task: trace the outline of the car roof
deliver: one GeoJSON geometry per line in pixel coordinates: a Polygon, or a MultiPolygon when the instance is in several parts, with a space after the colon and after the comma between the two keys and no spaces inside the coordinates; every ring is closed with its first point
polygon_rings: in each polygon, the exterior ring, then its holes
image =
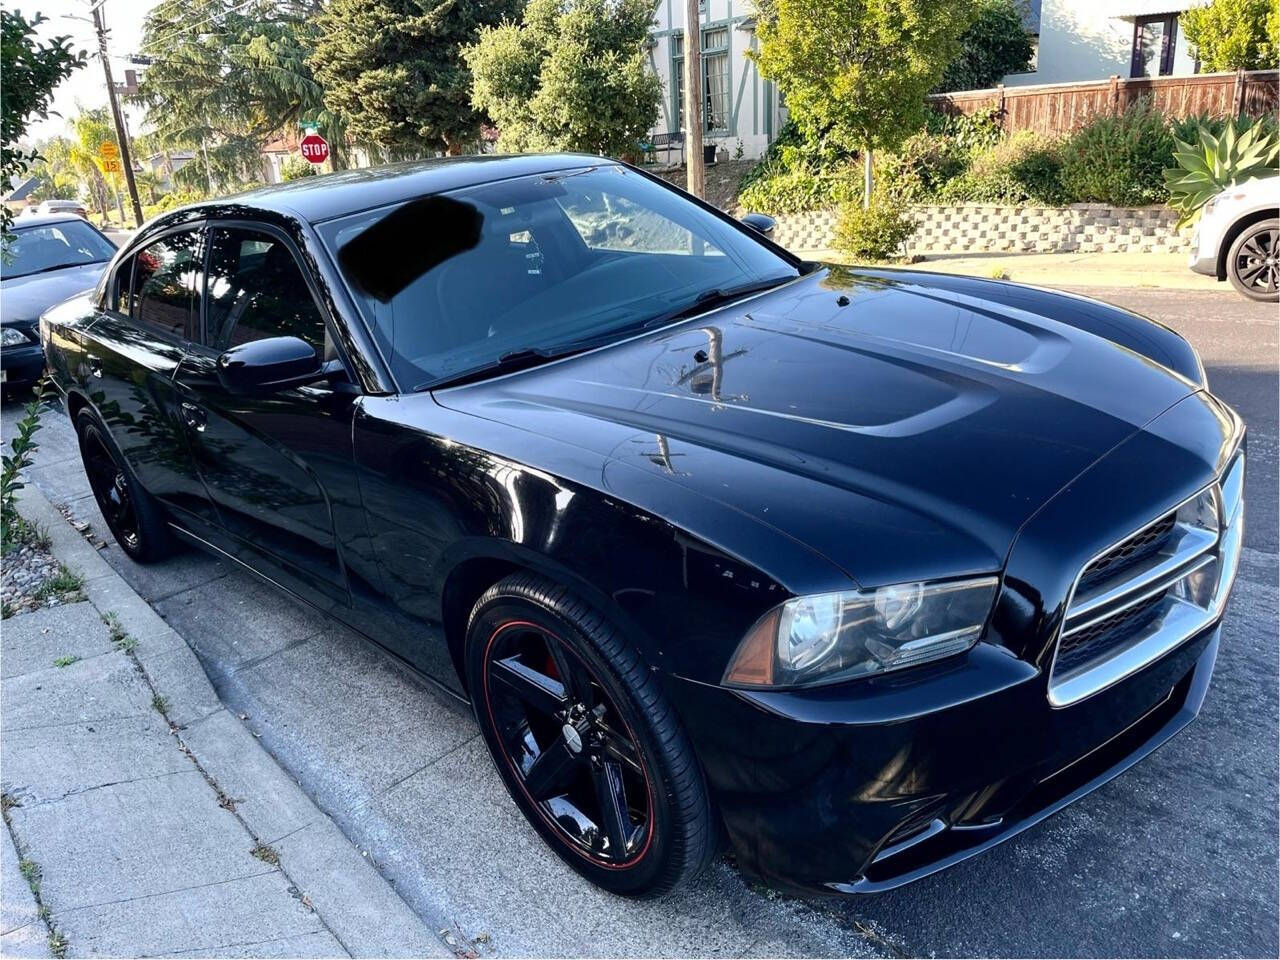
{"type": "Polygon", "coordinates": [[[88,223],[87,219],[72,213],[51,213],[47,214],[29,214],[12,220],[12,229],[16,231],[31,227],[59,223],[74,222],[88,223]]]}
{"type": "Polygon", "coordinates": [[[601,156],[578,154],[542,154],[538,155],[491,155],[441,158],[404,162],[377,167],[354,169],[272,185],[183,208],[189,210],[212,206],[242,205],[296,215],[315,223],[413,198],[516,177],[598,165],[617,165],[615,161],[601,156]]]}

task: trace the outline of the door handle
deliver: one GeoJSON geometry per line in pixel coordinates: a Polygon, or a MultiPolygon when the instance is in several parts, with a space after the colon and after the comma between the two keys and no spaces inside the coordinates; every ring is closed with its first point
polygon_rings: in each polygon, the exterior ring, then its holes
{"type": "Polygon", "coordinates": [[[207,423],[207,415],[203,408],[195,404],[183,401],[181,404],[183,418],[187,425],[198,432],[203,432],[207,423]]]}

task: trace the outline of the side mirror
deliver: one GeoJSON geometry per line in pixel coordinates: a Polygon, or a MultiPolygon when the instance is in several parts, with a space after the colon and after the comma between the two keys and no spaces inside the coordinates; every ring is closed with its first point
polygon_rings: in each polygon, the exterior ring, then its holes
{"type": "Polygon", "coordinates": [[[304,385],[323,378],[326,374],[325,368],[313,346],[295,336],[282,336],[248,342],[231,348],[218,357],[217,370],[219,381],[228,392],[239,393],[271,391],[304,385]]]}
{"type": "Polygon", "coordinates": [[[771,236],[776,226],[776,220],[766,215],[758,213],[748,213],[741,218],[741,222],[763,235],[767,237],[771,236]]]}

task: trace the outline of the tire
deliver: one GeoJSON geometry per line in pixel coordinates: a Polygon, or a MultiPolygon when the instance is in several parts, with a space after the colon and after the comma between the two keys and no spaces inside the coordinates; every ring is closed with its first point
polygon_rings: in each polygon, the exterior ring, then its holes
{"type": "Polygon", "coordinates": [[[651,671],[623,636],[592,608],[561,587],[533,574],[517,573],[492,586],[476,603],[469,621],[464,659],[474,711],[496,768],[520,810],[560,858],[591,882],[613,893],[638,898],[659,896],[687,883],[703,871],[714,856],[718,838],[706,785],[689,741],[651,671]]]}
{"type": "Polygon", "coordinates": [[[130,558],[139,563],[154,563],[172,554],[175,544],[159,505],[138,481],[102,423],[89,409],[83,409],[75,417],[75,426],[85,470],[100,510],[117,543],[130,558]]]}
{"type": "Polygon", "coordinates": [[[1235,289],[1249,299],[1260,302],[1276,302],[1280,297],[1280,219],[1272,218],[1248,226],[1233,242],[1227,256],[1226,266],[1228,278],[1235,289]]]}

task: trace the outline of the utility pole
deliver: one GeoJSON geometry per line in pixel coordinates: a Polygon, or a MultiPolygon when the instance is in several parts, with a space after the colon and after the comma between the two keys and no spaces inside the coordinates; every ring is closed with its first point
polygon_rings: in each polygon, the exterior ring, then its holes
{"type": "Polygon", "coordinates": [[[108,55],[106,33],[99,1],[92,9],[93,20],[98,39],[99,53],[103,66],[108,96],[118,141],[123,169],[137,227],[142,227],[143,218],[133,170],[131,152],[120,108],[118,103],[108,55]]]}
{"type": "Polygon", "coordinates": [[[701,78],[701,33],[699,13],[699,0],[686,0],[686,26],[684,40],[685,131],[687,166],[687,191],[698,198],[705,198],[705,178],[703,144],[703,92],[701,78]]]}

